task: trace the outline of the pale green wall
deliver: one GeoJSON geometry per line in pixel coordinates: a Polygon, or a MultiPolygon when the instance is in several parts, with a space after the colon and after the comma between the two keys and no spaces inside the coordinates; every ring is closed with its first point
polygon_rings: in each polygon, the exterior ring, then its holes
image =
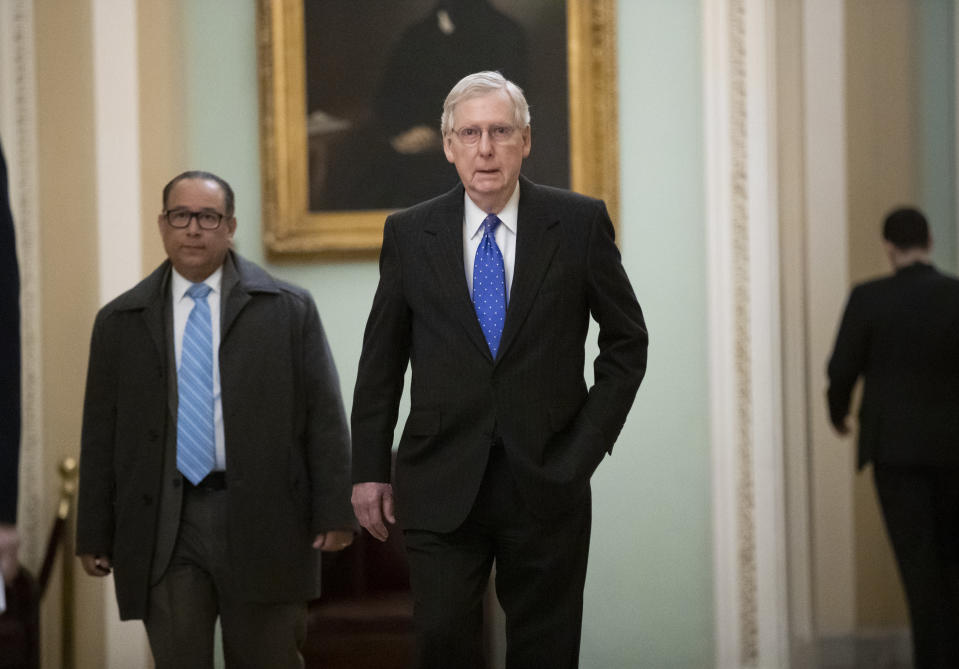
{"type": "Polygon", "coordinates": [[[918,31],[917,48],[919,60],[918,82],[919,134],[918,150],[920,206],[928,216],[934,242],[933,255],[936,264],[953,272],[957,270],[956,199],[957,174],[956,169],[955,61],[954,24],[954,0],[921,0],[918,7],[918,31]]]}
{"type": "Polygon", "coordinates": [[[621,194],[620,229],[624,262],[644,310],[650,332],[649,370],[614,454],[594,476],[594,530],[584,627],[582,666],[596,669],[667,668],[701,669],[713,665],[712,571],[706,339],[705,220],[701,27],[701,3],[693,0],[622,0],[618,3],[621,194]]]}
{"type": "MultiPolygon", "coordinates": [[[[619,41],[622,207],[620,224],[624,261],[647,316],[651,337],[649,372],[612,458],[601,467],[594,480],[594,530],[586,601],[581,666],[585,669],[682,668],[701,669],[712,664],[712,590],[706,346],[702,94],[700,3],[694,0],[624,0],[619,3],[619,41]]],[[[263,263],[259,224],[259,181],[254,3],[190,0],[183,5],[189,84],[186,93],[190,166],[219,173],[231,182],[237,193],[237,248],[248,257],[263,263]]],[[[315,296],[340,372],[341,382],[349,408],[365,321],[377,280],[375,261],[266,264],[273,273],[309,288],[315,296]]]]}

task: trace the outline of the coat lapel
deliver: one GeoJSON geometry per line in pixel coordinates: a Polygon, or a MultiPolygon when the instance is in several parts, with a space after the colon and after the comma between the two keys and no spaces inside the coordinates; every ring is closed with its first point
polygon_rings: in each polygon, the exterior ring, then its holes
{"type": "Polygon", "coordinates": [[[151,339],[162,359],[166,360],[167,343],[165,315],[170,298],[169,290],[170,264],[168,260],[163,263],[129,293],[124,304],[118,308],[140,310],[151,339]]]}
{"type": "Polygon", "coordinates": [[[460,322],[466,332],[468,337],[482,354],[491,359],[490,352],[477,318],[469,292],[464,269],[463,244],[464,191],[462,186],[458,186],[441,198],[438,206],[432,210],[424,228],[430,247],[426,251],[438,279],[449,297],[454,315],[460,322]]]}
{"type": "Polygon", "coordinates": [[[521,176],[514,274],[503,332],[498,353],[497,360],[504,357],[524,323],[547,270],[559,244],[559,220],[550,210],[536,185],[521,176]]]}

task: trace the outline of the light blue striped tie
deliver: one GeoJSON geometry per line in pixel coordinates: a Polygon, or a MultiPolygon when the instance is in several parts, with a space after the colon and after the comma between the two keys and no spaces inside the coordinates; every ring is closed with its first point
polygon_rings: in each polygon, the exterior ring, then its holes
{"type": "Polygon", "coordinates": [[[505,320],[506,305],[504,260],[502,254],[495,241],[495,230],[501,222],[495,214],[489,214],[483,222],[484,233],[475,255],[473,274],[473,300],[476,313],[492,357],[496,358],[505,320]]]}
{"type": "Polygon", "coordinates": [[[200,283],[191,285],[186,294],[194,300],[194,306],[189,315],[183,336],[180,368],[178,374],[177,452],[177,469],[192,483],[197,484],[212,470],[215,462],[215,440],[214,433],[212,329],[209,304],[206,299],[211,290],[208,285],[200,283]]]}

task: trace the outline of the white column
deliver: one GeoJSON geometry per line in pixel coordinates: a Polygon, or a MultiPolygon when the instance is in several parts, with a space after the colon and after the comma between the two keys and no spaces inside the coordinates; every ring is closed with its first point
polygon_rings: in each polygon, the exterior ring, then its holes
{"type": "Polygon", "coordinates": [[[710,372],[714,513],[716,667],[788,667],[788,605],[786,581],[779,286],[778,208],[776,173],[775,21],[773,0],[704,0],[704,61],[706,121],[707,246],[709,290],[710,372]]]}
{"type": "Polygon", "coordinates": [[[50,520],[43,512],[48,508],[43,489],[44,444],[41,411],[42,365],[40,330],[40,263],[37,182],[37,156],[35,58],[33,5],[31,0],[0,1],[0,129],[8,171],[10,203],[14,215],[20,276],[22,363],[22,444],[29,444],[30,448],[21,448],[18,525],[22,543],[20,558],[23,563],[35,569],[41,563],[50,520]]]}
{"type": "MultiPolygon", "coordinates": [[[[136,3],[129,0],[92,0],[94,88],[94,119],[96,139],[96,169],[99,246],[99,296],[101,305],[128,289],[142,278],[142,264],[140,178],[137,34],[136,3]]],[[[104,579],[105,622],[107,669],[124,669],[150,666],[148,646],[142,624],[138,622],[120,622],[114,594],[113,578],[104,579]]]]}
{"type": "Polygon", "coordinates": [[[136,3],[129,0],[92,0],[93,24],[94,90],[99,244],[100,296],[102,304],[129,288],[142,278],[141,266],[140,179],[137,35],[136,3]]]}

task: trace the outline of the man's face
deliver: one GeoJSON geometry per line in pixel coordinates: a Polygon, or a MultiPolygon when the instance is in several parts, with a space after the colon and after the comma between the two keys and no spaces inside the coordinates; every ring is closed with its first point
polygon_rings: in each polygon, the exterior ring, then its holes
{"type": "Polygon", "coordinates": [[[444,149],[448,161],[454,164],[465,189],[473,201],[486,212],[498,213],[507,202],[518,180],[523,159],[529,155],[531,147],[530,127],[516,128],[512,104],[505,91],[497,91],[488,94],[467,99],[454,107],[452,130],[444,139],[444,149]],[[473,128],[480,132],[479,141],[474,144],[465,143],[460,134],[464,128],[473,128]],[[514,129],[507,141],[497,141],[490,130],[496,127],[514,129]]]}
{"type": "Polygon", "coordinates": [[[181,211],[214,213],[224,215],[218,228],[211,230],[201,228],[197,217],[191,217],[186,228],[175,228],[168,223],[167,216],[161,213],[158,218],[158,224],[165,250],[175,269],[188,280],[195,282],[203,281],[221,266],[230,247],[236,226],[236,218],[226,216],[224,192],[215,181],[200,179],[184,179],[173,186],[165,204],[167,212],[181,211]]]}

